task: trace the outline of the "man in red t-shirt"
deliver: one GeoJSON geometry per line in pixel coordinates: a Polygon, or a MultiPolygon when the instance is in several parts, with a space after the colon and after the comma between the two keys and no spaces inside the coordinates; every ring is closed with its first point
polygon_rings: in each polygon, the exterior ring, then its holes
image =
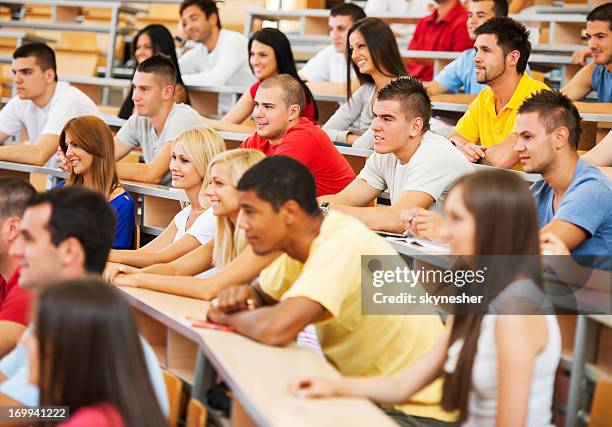
{"type": "MultiPolygon", "coordinates": [[[[420,20],[417,24],[415,31],[408,48],[410,50],[443,51],[463,51],[473,47],[474,42],[469,36],[467,29],[467,13],[459,0],[439,0],[437,8],[428,16],[420,20]]],[[[422,81],[431,81],[433,77],[433,66],[430,61],[410,59],[407,64],[409,74],[422,81]]]]}
{"type": "Polygon", "coordinates": [[[26,181],[14,178],[8,178],[0,177],[0,357],[12,350],[29,322],[29,314],[31,302],[31,296],[30,292],[18,286],[19,273],[18,268],[19,260],[9,255],[9,246],[20,234],[20,218],[23,213],[26,201],[35,193],[34,188],[26,181]]]}
{"type": "Polygon", "coordinates": [[[257,91],[254,99],[255,105],[253,116],[256,126],[256,133],[241,144],[241,148],[251,148],[259,150],[268,156],[275,155],[282,155],[294,158],[307,166],[315,178],[318,196],[338,193],[343,189],[355,178],[355,174],[348,162],[335,147],[325,132],[306,118],[300,118],[300,112],[304,106],[304,92],[299,82],[289,75],[281,74],[263,81],[257,91]]]}

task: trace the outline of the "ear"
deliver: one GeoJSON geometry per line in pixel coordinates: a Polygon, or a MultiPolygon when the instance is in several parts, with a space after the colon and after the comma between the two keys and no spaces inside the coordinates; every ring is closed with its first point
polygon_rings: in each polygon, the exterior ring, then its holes
{"type": "Polygon", "coordinates": [[[289,226],[293,225],[296,221],[301,212],[301,208],[299,204],[294,200],[288,200],[281,206],[280,211],[283,214],[285,225],[289,226]]]}
{"type": "Polygon", "coordinates": [[[20,232],[20,217],[12,217],[7,220],[3,225],[3,234],[6,238],[9,243],[11,243],[19,236],[20,232]]]}
{"type": "Polygon", "coordinates": [[[570,133],[567,127],[562,126],[558,128],[553,131],[552,136],[554,143],[555,149],[559,150],[566,146],[570,145],[569,138],[570,140],[570,133]]]}
{"type": "Polygon", "coordinates": [[[292,121],[298,119],[299,119],[301,111],[299,105],[295,104],[289,107],[288,112],[288,121],[292,121]]]}
{"type": "Polygon", "coordinates": [[[424,122],[422,117],[417,117],[413,119],[412,120],[410,124],[409,137],[413,138],[417,137],[422,131],[424,126],[424,122]]]}
{"type": "Polygon", "coordinates": [[[511,66],[516,67],[520,58],[520,52],[517,50],[513,50],[506,55],[506,61],[507,65],[511,66]]]}
{"type": "Polygon", "coordinates": [[[58,248],[60,253],[61,261],[63,268],[75,267],[84,268],[85,260],[85,253],[84,249],[78,239],[74,237],[70,237],[65,240],[61,242],[58,248]]]}
{"type": "Polygon", "coordinates": [[[170,84],[166,84],[163,88],[162,93],[163,100],[166,101],[174,98],[174,92],[175,88],[174,85],[170,84]]]}
{"type": "Polygon", "coordinates": [[[56,72],[51,68],[50,68],[45,71],[44,70],[45,78],[45,79],[47,83],[51,83],[55,81],[56,72]]]}

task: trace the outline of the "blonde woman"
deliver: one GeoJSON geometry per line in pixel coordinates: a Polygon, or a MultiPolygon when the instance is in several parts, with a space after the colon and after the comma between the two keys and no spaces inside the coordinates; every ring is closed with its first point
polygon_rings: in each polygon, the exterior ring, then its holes
{"type": "Polygon", "coordinates": [[[213,239],[216,231],[216,220],[208,203],[199,195],[205,187],[204,183],[209,180],[206,176],[211,159],[220,153],[225,152],[225,141],[213,130],[203,128],[185,131],[174,139],[172,147],[172,156],[170,164],[170,169],[172,176],[172,187],[184,190],[189,201],[189,205],[179,212],[168,227],[158,236],[142,248],[135,250],[112,250],[110,254],[106,274],[112,275],[124,265],[141,268],[157,263],[170,262],[186,254],[213,239]]]}
{"type": "Polygon", "coordinates": [[[61,186],[80,185],[102,193],[115,212],[116,216],[115,238],[113,244],[113,248],[132,248],[135,224],[135,207],[132,199],[119,182],[115,167],[114,143],[112,132],[105,122],[96,116],[87,115],[74,118],[68,121],[60,134],[59,145],[64,155],[71,166],[71,170],[65,182],[58,185],[61,186]]]}
{"type": "Polygon", "coordinates": [[[139,270],[125,269],[109,279],[116,285],[140,287],[179,295],[208,300],[215,298],[220,290],[232,284],[248,282],[257,276],[261,270],[271,262],[278,254],[261,257],[256,255],[246,245],[243,233],[236,227],[240,210],[236,186],[245,171],[266,157],[260,151],[249,149],[236,149],[219,154],[211,161],[209,171],[209,182],[204,194],[217,219],[217,233],[213,240],[171,263],[158,264],[139,270]],[[215,267],[213,274],[203,278],[191,277],[215,267]]]}

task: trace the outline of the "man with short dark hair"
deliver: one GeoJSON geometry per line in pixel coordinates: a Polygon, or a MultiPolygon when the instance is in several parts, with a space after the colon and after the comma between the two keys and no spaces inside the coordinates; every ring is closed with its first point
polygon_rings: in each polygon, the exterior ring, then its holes
{"type": "Polygon", "coordinates": [[[13,73],[17,96],[11,99],[0,111],[0,146],[11,136],[18,136],[24,129],[32,144],[15,145],[0,147],[0,160],[27,164],[56,166],[53,156],[59,146],[59,136],[65,124],[69,119],[82,115],[98,115],[99,113],[93,101],[81,91],[65,82],[57,82],[57,71],[54,50],[42,43],[29,43],[21,46],[14,51],[11,69],[13,73]]]}
{"type": "Polygon", "coordinates": [[[252,84],[255,80],[249,67],[248,63],[247,40],[242,34],[222,28],[219,12],[215,0],[184,0],[180,6],[180,12],[183,29],[189,39],[198,42],[196,46],[191,49],[179,58],[179,64],[183,80],[186,85],[197,85],[216,86],[229,84],[243,86],[252,84]]]}
{"type": "Polygon", "coordinates": [[[536,92],[549,89],[547,85],[530,77],[525,72],[531,48],[529,40],[529,31],[520,23],[505,17],[497,17],[491,19],[476,29],[475,54],[475,64],[477,81],[488,85],[470,105],[468,110],[458,122],[454,131],[449,138],[463,153],[469,161],[505,168],[513,168],[518,162],[518,156],[513,149],[517,136],[514,130],[517,112],[524,99],[536,92]]]}
{"type": "MultiPolygon", "coordinates": [[[[476,72],[474,64],[475,50],[471,48],[466,50],[456,59],[444,67],[444,68],[427,87],[430,95],[440,94],[449,92],[458,93],[463,87],[463,92],[467,94],[479,94],[487,85],[477,82],[476,72]]],[[[475,40],[476,36],[475,30],[489,19],[495,17],[508,16],[508,4],[507,0],[471,0],[468,4],[467,11],[468,15],[467,24],[467,28],[470,39],[475,40]]]]}
{"type": "Polygon", "coordinates": [[[447,139],[430,131],[431,103],[426,90],[420,82],[412,77],[404,77],[391,82],[378,93],[373,109],[375,117],[371,127],[374,137],[374,151],[355,180],[339,194],[320,198],[322,206],[355,216],[372,229],[399,232],[403,231],[399,221],[402,209],[416,207],[429,208],[440,211],[448,188],[457,178],[473,170],[472,166],[452,145],[447,139]],[[391,206],[370,206],[385,189],[390,192],[391,206]]]}
{"type": "MultiPolygon", "coordinates": [[[[348,31],[353,23],[365,17],[366,15],[362,8],[355,4],[351,3],[344,3],[338,5],[331,9],[328,24],[329,34],[333,43],[326,47],[309,60],[299,72],[299,76],[310,83],[325,82],[337,84],[339,89],[345,88],[347,77],[347,62],[346,58],[347,38],[348,31]]],[[[351,78],[355,77],[354,71],[351,69],[351,78]]]]}
{"type": "Polygon", "coordinates": [[[9,246],[19,237],[20,227],[20,220],[24,210],[27,199],[36,192],[30,183],[21,179],[6,177],[0,177],[0,358],[13,349],[29,322],[31,299],[30,292],[18,286],[19,278],[18,258],[9,255],[9,246]]]}
{"type": "Polygon", "coordinates": [[[612,247],[612,182],[595,167],[588,164],[578,156],[577,151],[580,135],[580,117],[576,108],[567,97],[556,91],[544,91],[536,94],[526,100],[519,108],[516,129],[518,136],[515,149],[526,172],[542,174],[543,179],[533,184],[532,189],[535,199],[542,232],[551,232],[562,240],[574,256],[579,256],[576,261],[611,270],[610,256],[612,247]],[[582,258],[582,256],[595,257],[601,258],[582,258]]]}
{"type": "Polygon", "coordinates": [[[356,175],[345,158],[340,154],[324,131],[306,118],[299,116],[305,104],[304,91],[300,83],[290,75],[282,74],[264,80],[258,89],[254,99],[255,107],[253,115],[257,132],[241,144],[241,148],[251,148],[259,150],[268,156],[277,155],[289,156],[305,164],[314,175],[317,187],[317,195],[335,194],[345,188],[356,175]]]}
{"type": "Polygon", "coordinates": [[[135,112],[120,129],[115,137],[115,156],[118,161],[139,145],[142,149],[145,163],[117,163],[117,172],[120,179],[169,185],[169,167],[171,155],[171,143],[181,132],[202,127],[203,123],[198,112],[187,104],[174,104],[174,94],[176,83],[176,70],[171,60],[165,55],[157,54],[139,64],[134,75],[132,83],[134,88],[132,98],[134,102],[135,112]]]}
{"type": "Polygon", "coordinates": [[[597,92],[598,102],[612,102],[612,3],[605,3],[595,8],[587,15],[586,32],[590,53],[593,58],[593,62],[583,67],[560,91],[573,100],[581,100],[593,90],[597,92]]]}
{"type": "MultiPolygon", "coordinates": [[[[113,242],[115,221],[113,211],[101,194],[82,187],[67,187],[52,190],[46,193],[35,194],[28,200],[21,222],[20,233],[9,248],[9,255],[17,259],[20,270],[19,285],[32,291],[34,298],[41,289],[61,281],[81,278],[90,273],[98,275],[103,271],[109,251],[113,242]]],[[[13,351],[0,360],[0,406],[12,405],[35,406],[39,405],[39,392],[37,387],[29,382],[29,370],[27,353],[23,345],[19,344],[13,351]]],[[[143,347],[151,379],[163,410],[167,413],[167,396],[158,362],[152,349],[145,343],[143,347]]],[[[0,419],[0,426],[4,427],[4,421],[0,419]]]]}
{"type": "MultiPolygon", "coordinates": [[[[238,183],[238,192],[242,215],[240,226],[254,252],[260,255],[281,251],[281,255],[260,273],[259,285],[232,287],[219,295],[219,308],[209,310],[208,317],[213,322],[231,325],[239,333],[269,345],[287,345],[308,325],[314,323],[325,357],[345,375],[389,375],[425,354],[443,331],[438,316],[362,316],[361,311],[361,255],[397,255],[388,243],[355,219],[337,212],[322,215],[316,203],[314,181],[308,170],[299,162],[283,156],[274,156],[264,160],[247,171],[238,183]]],[[[394,407],[415,423],[424,417],[434,425],[453,420],[454,414],[445,413],[439,405],[442,385],[439,380],[423,389],[404,404],[394,407]]]]}

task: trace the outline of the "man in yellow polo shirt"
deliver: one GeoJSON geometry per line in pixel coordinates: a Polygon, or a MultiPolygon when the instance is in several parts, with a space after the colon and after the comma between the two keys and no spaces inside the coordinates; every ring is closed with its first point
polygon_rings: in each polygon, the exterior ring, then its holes
{"type": "Polygon", "coordinates": [[[508,17],[497,17],[491,19],[476,29],[477,36],[474,47],[476,54],[474,59],[477,81],[488,85],[470,105],[468,110],[457,124],[455,130],[449,138],[472,163],[481,163],[504,168],[511,168],[518,164],[518,156],[513,148],[517,139],[515,128],[517,112],[523,101],[535,92],[549,89],[547,85],[532,78],[525,72],[531,48],[528,30],[521,24],[508,17]]]}
{"type": "MultiPolygon", "coordinates": [[[[297,161],[283,156],[271,156],[247,171],[238,184],[239,198],[242,214],[240,225],[255,253],[261,255],[277,251],[283,252],[273,263],[260,274],[259,286],[239,286],[227,289],[219,297],[219,306],[208,311],[208,319],[214,322],[231,325],[237,332],[269,345],[287,345],[308,325],[314,323],[322,350],[329,361],[344,375],[390,375],[416,360],[431,348],[443,331],[443,326],[438,315],[361,315],[361,255],[398,255],[388,243],[355,218],[333,210],[324,216],[319,209],[315,196],[314,180],[306,167],[297,161]]],[[[456,416],[442,410],[440,404],[442,390],[440,378],[412,396],[407,403],[388,409],[395,419],[410,420],[405,425],[447,426],[456,416]]]]}

